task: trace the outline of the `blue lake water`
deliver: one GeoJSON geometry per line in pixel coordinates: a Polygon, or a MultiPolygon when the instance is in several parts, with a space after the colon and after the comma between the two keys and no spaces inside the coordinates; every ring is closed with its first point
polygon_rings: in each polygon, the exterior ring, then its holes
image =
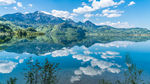
{"type": "Polygon", "coordinates": [[[40,43],[43,45],[36,44],[40,46],[35,46],[36,42],[28,41],[30,42],[23,41],[23,43],[16,43],[0,51],[0,80],[3,84],[4,83],[11,77],[17,77],[18,81],[16,82],[19,84],[25,84],[24,75],[23,77],[24,71],[25,66],[26,68],[26,63],[25,63],[27,59],[32,56],[34,62],[37,58],[40,62],[43,62],[47,57],[51,62],[58,63],[59,63],[59,67],[60,69],[57,73],[58,80],[58,84],[98,84],[99,80],[104,78],[108,80],[120,79],[123,75],[124,71],[126,71],[127,67],[125,60],[126,55],[128,54],[132,60],[133,63],[136,64],[137,68],[141,69],[144,71],[142,77],[145,81],[149,81],[150,77],[150,65],[149,67],[150,61],[150,41],[148,40],[146,41],[135,42],[131,41],[115,41],[104,43],[96,42],[89,46],[85,46],[84,44],[80,45],[67,46],[62,46],[59,48],[54,49],[56,45],[57,47],[60,46],[55,44],[47,45],[47,43],[40,43]],[[27,45],[30,44],[31,48],[27,45]],[[40,51],[44,51],[41,54],[40,51]],[[32,51],[34,52],[29,52],[32,51]]]}

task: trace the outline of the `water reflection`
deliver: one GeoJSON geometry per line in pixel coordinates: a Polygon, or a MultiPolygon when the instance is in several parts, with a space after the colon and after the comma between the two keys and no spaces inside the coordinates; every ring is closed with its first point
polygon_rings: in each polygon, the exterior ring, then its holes
{"type": "Polygon", "coordinates": [[[145,41],[150,39],[150,37],[138,36],[140,37],[131,36],[133,37],[116,37],[110,36],[112,37],[106,36],[89,37],[87,36],[88,37],[77,38],[76,36],[76,39],[74,38],[68,40],[68,39],[60,35],[56,36],[43,36],[35,37],[31,39],[27,38],[21,38],[13,37],[9,38],[9,40],[2,38],[0,38],[0,41],[3,41],[4,42],[0,42],[0,49],[9,52],[21,53],[19,54],[26,52],[32,54],[40,55],[43,54],[57,50],[59,50],[65,47],[67,48],[71,48],[75,46],[83,46],[90,47],[95,44],[95,46],[100,46],[105,47],[103,46],[110,47],[117,46],[115,47],[123,46],[125,47],[127,45],[135,43],[133,42],[138,42],[145,41]],[[100,44],[96,44],[94,43],[102,43],[100,44]],[[121,41],[126,41],[122,43],[121,41]],[[59,39],[62,38],[64,39],[59,39]],[[7,40],[5,41],[2,40],[7,40]],[[119,42],[116,42],[117,41],[119,42]]]}
{"type": "MultiPolygon", "coordinates": [[[[10,79],[6,78],[11,74],[14,77],[18,77],[16,81],[22,80],[23,74],[22,76],[20,72],[25,72],[21,70],[26,66],[27,59],[28,60],[32,55],[33,59],[33,61],[36,65],[36,59],[38,59],[40,64],[46,61],[42,59],[48,58],[47,59],[51,61],[51,62],[60,63],[60,68],[61,68],[60,72],[55,75],[56,76],[60,79],[57,83],[58,84],[72,84],[70,83],[77,84],[91,84],[95,83],[98,84],[99,80],[103,78],[107,78],[106,79],[102,81],[105,82],[105,80],[109,80],[109,78],[120,77],[122,80],[123,76],[122,73],[127,69],[128,69],[126,64],[124,60],[125,60],[125,54],[129,51],[133,54],[133,50],[128,50],[131,46],[136,45],[134,48],[138,48],[137,45],[137,41],[144,41],[149,38],[144,37],[136,38],[130,37],[124,38],[114,37],[110,38],[106,37],[90,37],[92,38],[85,37],[77,41],[78,40],[71,40],[64,44],[64,41],[60,41],[61,39],[54,38],[48,37],[36,37],[38,38],[30,39],[17,39],[13,38],[7,42],[7,44],[4,43],[0,44],[1,49],[0,54],[0,77],[4,78],[0,80],[5,81],[10,79]],[[120,41],[122,40],[127,40],[125,41],[120,41]]],[[[43,77],[43,75],[41,76],[41,70],[43,74],[43,70],[43,66],[37,65],[41,67],[39,68],[38,66],[38,70],[34,70],[33,69],[33,73],[38,71],[39,75],[35,77],[40,76],[43,77]]],[[[26,75],[28,80],[29,77],[30,77],[31,73],[30,71],[30,74],[26,75]]],[[[32,80],[29,80],[30,82],[27,83],[33,84],[38,81],[34,81],[34,83],[31,83],[32,80]]],[[[44,83],[39,82],[42,84],[46,84],[48,81],[44,83]]],[[[108,84],[106,83],[99,83],[102,84],[108,84]]],[[[130,64],[128,62],[128,68],[130,64]]],[[[30,68],[28,69],[32,69],[34,68],[30,68]]],[[[137,56],[136,54],[133,55],[137,56]]],[[[19,84],[18,81],[17,84],[19,84]]],[[[111,82],[112,78],[110,81],[111,82]]]]}
{"type": "Polygon", "coordinates": [[[0,73],[11,73],[14,68],[15,68],[18,63],[17,63],[10,61],[0,61],[0,73]]]}

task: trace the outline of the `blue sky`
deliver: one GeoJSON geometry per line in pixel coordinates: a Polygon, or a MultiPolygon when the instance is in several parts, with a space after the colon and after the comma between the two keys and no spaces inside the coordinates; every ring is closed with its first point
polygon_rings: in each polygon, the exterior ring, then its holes
{"type": "Polygon", "coordinates": [[[135,27],[139,27],[150,28],[150,5],[150,0],[0,0],[0,15],[8,14],[12,13],[21,12],[26,14],[27,13],[31,12],[40,11],[48,14],[53,15],[57,17],[62,17],[72,19],[76,21],[84,21],[89,20],[99,25],[108,25],[120,28],[124,27],[126,28],[135,27]]]}

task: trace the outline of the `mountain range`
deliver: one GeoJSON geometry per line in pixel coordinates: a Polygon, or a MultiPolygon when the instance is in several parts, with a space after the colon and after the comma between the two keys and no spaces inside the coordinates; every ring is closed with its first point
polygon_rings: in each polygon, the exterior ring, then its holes
{"type": "MultiPolygon", "coordinates": [[[[6,24],[5,22],[10,22],[11,24],[11,25],[7,23],[8,26],[11,26],[12,24],[16,25],[15,27],[25,29],[31,27],[37,30],[38,31],[46,33],[50,33],[50,34],[55,32],[55,34],[60,34],[60,32],[64,34],[70,34],[74,32],[79,33],[85,33],[85,32],[89,35],[102,35],[107,34],[112,35],[121,35],[140,34],[150,34],[150,30],[143,28],[131,28],[127,29],[123,28],[115,28],[110,26],[104,25],[98,26],[100,25],[96,25],[90,21],[82,22],[76,22],[70,19],[65,19],[64,21],[64,18],[57,17],[44,13],[45,12],[35,11],[37,12],[25,14],[21,13],[7,14],[0,17],[0,21],[3,23],[4,22],[6,24]]],[[[14,26],[12,27],[13,29],[14,27],[14,26]]],[[[78,33],[77,36],[79,36],[78,33]]]]}
{"type": "Polygon", "coordinates": [[[52,24],[50,25],[55,25],[66,22],[66,23],[74,25],[78,25],[92,28],[98,28],[102,26],[98,26],[91,22],[92,21],[87,21],[83,23],[81,22],[76,22],[70,19],[63,20],[65,19],[57,17],[44,13],[44,12],[37,11],[33,13],[24,14],[20,13],[9,14],[3,15],[0,19],[1,20],[5,20],[13,22],[15,25],[20,26],[24,28],[31,27],[36,27],[40,25],[47,25],[52,24]]]}

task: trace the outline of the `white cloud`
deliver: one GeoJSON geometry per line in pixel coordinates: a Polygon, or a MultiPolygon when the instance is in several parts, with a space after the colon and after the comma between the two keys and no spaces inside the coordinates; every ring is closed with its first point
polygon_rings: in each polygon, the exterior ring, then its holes
{"type": "Polygon", "coordinates": [[[121,0],[118,4],[119,5],[125,3],[125,0],[121,0]]]}
{"type": "Polygon", "coordinates": [[[24,12],[24,14],[28,14],[30,12],[24,12]]]}
{"type": "Polygon", "coordinates": [[[86,50],[85,49],[84,54],[89,55],[93,53],[88,50],[86,50]]]}
{"type": "Polygon", "coordinates": [[[80,70],[75,70],[74,73],[76,75],[82,75],[82,71],[80,70]]]}
{"type": "Polygon", "coordinates": [[[121,56],[116,56],[120,54],[118,52],[106,51],[107,52],[102,52],[101,58],[105,59],[109,59],[107,58],[112,59],[113,57],[113,59],[117,57],[121,58],[121,56]]]}
{"type": "Polygon", "coordinates": [[[89,56],[81,55],[74,55],[72,56],[74,59],[81,60],[84,62],[86,62],[92,60],[97,60],[94,58],[89,56]]]}
{"type": "Polygon", "coordinates": [[[130,6],[137,4],[133,1],[132,1],[127,5],[130,6]]]}
{"type": "Polygon", "coordinates": [[[85,18],[84,20],[83,18],[83,22],[85,22],[89,20],[89,18],[85,18]]]}
{"type": "Polygon", "coordinates": [[[32,4],[28,4],[29,8],[30,7],[34,6],[32,4]]]}
{"type": "Polygon", "coordinates": [[[113,42],[104,44],[98,43],[97,43],[92,46],[96,46],[107,47],[118,47],[116,48],[122,47],[126,47],[133,44],[135,42],[123,41],[117,41],[113,42]]]}
{"type": "Polygon", "coordinates": [[[65,49],[53,51],[51,54],[52,54],[52,57],[59,57],[68,56],[70,54],[75,54],[77,52],[72,51],[74,50],[63,48],[65,49]]]}
{"type": "Polygon", "coordinates": [[[19,56],[16,56],[15,59],[18,60],[19,58],[19,56]]]}
{"type": "MultiPolygon", "coordinates": [[[[93,67],[89,66],[87,67],[80,67],[79,71],[81,72],[79,75],[83,74],[86,75],[90,76],[101,75],[103,71],[102,71],[98,69],[94,69],[93,67]]],[[[76,75],[78,75],[77,73],[76,75]]]]}
{"type": "Polygon", "coordinates": [[[107,70],[112,73],[120,73],[120,69],[114,68],[108,68],[107,70]]]}
{"type": "Polygon", "coordinates": [[[88,13],[84,15],[85,18],[89,18],[93,16],[94,16],[94,14],[90,14],[88,13]]]}
{"type": "Polygon", "coordinates": [[[98,13],[94,15],[97,17],[100,17],[104,15],[98,13]]]}
{"type": "Polygon", "coordinates": [[[92,76],[101,75],[103,71],[98,69],[93,68],[95,67],[88,66],[86,67],[81,67],[77,70],[74,71],[75,76],[72,76],[70,81],[73,83],[76,81],[80,81],[82,74],[85,75],[92,76]]]}
{"type": "Polygon", "coordinates": [[[119,55],[119,52],[118,52],[106,51],[106,54],[113,55],[119,55]]]}
{"type": "Polygon", "coordinates": [[[102,71],[97,69],[92,68],[94,67],[87,66],[89,67],[80,67],[80,71],[85,75],[91,76],[100,75],[102,74],[102,71]]]}
{"type": "Polygon", "coordinates": [[[39,11],[46,14],[48,15],[51,15],[51,13],[44,11],[39,11]]]}
{"type": "Polygon", "coordinates": [[[105,69],[109,68],[115,64],[108,62],[104,61],[100,60],[102,61],[97,60],[93,60],[92,62],[91,60],[91,64],[93,67],[97,66],[101,69],[105,69]]]}
{"type": "Polygon", "coordinates": [[[76,17],[77,15],[73,13],[69,13],[68,11],[56,10],[52,10],[51,13],[51,15],[58,17],[68,18],[73,19],[75,15],[76,17]]]}
{"type": "Polygon", "coordinates": [[[41,12],[49,15],[53,15],[53,16],[62,18],[67,19],[74,19],[77,15],[78,14],[67,12],[69,11],[56,10],[52,10],[51,12],[41,11],[41,12]]]}
{"type": "Polygon", "coordinates": [[[78,7],[77,9],[73,9],[73,12],[76,13],[80,13],[81,14],[93,11],[95,10],[91,7],[89,6],[85,6],[83,7],[78,7]]]}
{"type": "Polygon", "coordinates": [[[11,73],[14,68],[15,68],[18,63],[13,62],[9,61],[1,61],[0,64],[0,73],[11,73]]]}
{"type": "Polygon", "coordinates": [[[0,5],[8,5],[16,3],[16,0],[0,0],[0,5]]]}
{"type": "Polygon", "coordinates": [[[127,22],[119,22],[121,21],[115,22],[117,23],[106,21],[108,22],[98,23],[96,24],[99,25],[106,25],[111,26],[117,28],[134,28],[136,26],[132,25],[131,25],[127,22]]]}
{"type": "Polygon", "coordinates": [[[70,81],[72,82],[70,83],[74,83],[76,81],[80,81],[81,76],[72,76],[70,81]]]}
{"type": "Polygon", "coordinates": [[[105,16],[109,18],[118,17],[119,17],[123,14],[121,13],[124,13],[124,11],[114,10],[106,9],[102,11],[102,16],[105,16]]]}
{"type": "Polygon", "coordinates": [[[22,3],[21,2],[17,2],[17,6],[19,7],[23,7],[22,3]]]}
{"type": "Polygon", "coordinates": [[[19,62],[19,63],[23,63],[24,61],[24,59],[20,59],[19,62]]]}
{"type": "Polygon", "coordinates": [[[64,11],[56,10],[52,10],[51,14],[54,16],[59,17],[63,17],[67,18],[70,14],[68,11],[64,11]]]}
{"type": "Polygon", "coordinates": [[[73,12],[82,14],[83,13],[92,12],[97,10],[101,8],[104,8],[114,6],[119,5],[125,2],[124,1],[124,0],[119,1],[121,2],[115,2],[112,0],[101,0],[99,1],[95,0],[91,0],[93,1],[91,5],[93,6],[86,6],[88,5],[81,7],[76,8],[78,9],[73,9],[73,12]]]}
{"type": "Polygon", "coordinates": [[[17,7],[13,7],[14,10],[18,10],[18,8],[17,7]]]}
{"type": "Polygon", "coordinates": [[[69,50],[57,50],[52,52],[52,57],[57,57],[68,56],[69,54],[69,50]]]}
{"type": "Polygon", "coordinates": [[[101,58],[106,59],[110,58],[108,59],[110,59],[118,57],[121,58],[121,56],[113,56],[105,55],[101,55],[101,58]]]}
{"type": "Polygon", "coordinates": [[[101,1],[94,0],[92,4],[93,8],[96,9],[108,7],[112,6],[117,5],[117,2],[115,2],[112,0],[99,0],[101,1]]]}

